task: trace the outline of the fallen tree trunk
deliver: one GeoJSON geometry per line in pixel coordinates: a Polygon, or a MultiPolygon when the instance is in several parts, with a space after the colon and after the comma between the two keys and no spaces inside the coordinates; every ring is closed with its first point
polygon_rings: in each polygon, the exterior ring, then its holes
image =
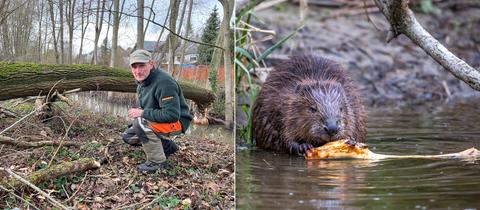
{"type": "Polygon", "coordinates": [[[32,148],[47,146],[57,146],[61,144],[64,146],[79,146],[82,144],[76,143],[78,142],[66,141],[62,141],[64,142],[58,141],[35,141],[31,142],[23,141],[16,140],[12,138],[6,136],[0,135],[0,144],[13,145],[13,146],[24,147],[34,147],[32,148]]]}
{"type": "MultiPolygon", "coordinates": [[[[16,63],[0,62],[0,96],[0,100],[4,100],[29,96],[46,95],[57,82],[59,82],[52,91],[58,90],[60,92],[78,88],[82,91],[104,91],[127,92],[136,92],[136,85],[130,71],[124,69],[107,67],[96,65],[53,65],[25,63],[16,63]]],[[[215,100],[215,96],[211,91],[186,82],[178,81],[185,97],[193,101],[198,105],[205,108],[215,100]]]]}
{"type": "MultiPolygon", "coordinates": [[[[34,172],[28,175],[29,176],[25,178],[30,184],[37,185],[48,180],[54,179],[60,176],[71,174],[77,172],[90,170],[99,168],[100,164],[92,158],[83,158],[78,160],[70,162],[66,162],[47,168],[34,172]]],[[[26,187],[25,183],[23,183],[18,180],[13,178],[9,178],[1,182],[1,185],[7,188],[16,189],[26,187]]]]}

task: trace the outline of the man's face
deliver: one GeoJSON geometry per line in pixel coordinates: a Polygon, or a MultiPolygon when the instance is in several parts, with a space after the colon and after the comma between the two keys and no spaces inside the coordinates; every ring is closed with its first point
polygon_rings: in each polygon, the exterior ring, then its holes
{"type": "Polygon", "coordinates": [[[154,62],[150,61],[147,63],[133,63],[130,68],[135,79],[140,82],[144,80],[149,76],[150,72],[153,67],[153,63],[154,62]]]}

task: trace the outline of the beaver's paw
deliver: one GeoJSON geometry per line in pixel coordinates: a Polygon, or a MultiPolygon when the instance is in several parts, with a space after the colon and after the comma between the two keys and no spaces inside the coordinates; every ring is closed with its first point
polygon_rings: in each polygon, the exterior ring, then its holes
{"type": "Polygon", "coordinates": [[[289,153],[293,155],[304,156],[307,151],[314,148],[313,145],[306,143],[299,144],[295,142],[290,144],[289,153]]]}

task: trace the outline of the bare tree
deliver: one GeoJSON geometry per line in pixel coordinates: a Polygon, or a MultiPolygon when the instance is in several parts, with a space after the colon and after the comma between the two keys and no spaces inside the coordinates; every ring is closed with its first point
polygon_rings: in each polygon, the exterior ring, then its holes
{"type": "MultiPolygon", "coordinates": [[[[44,1],[40,1],[40,2],[37,6],[37,11],[39,16],[38,27],[38,35],[37,56],[37,61],[40,62],[41,62],[42,48],[42,24],[44,8],[44,1]]],[[[0,11],[1,13],[1,8],[0,11]]]]}
{"type": "Polygon", "coordinates": [[[113,22],[112,41],[111,52],[110,67],[114,67],[117,66],[117,55],[118,39],[119,23],[120,19],[119,12],[119,4],[120,4],[119,0],[113,0],[114,9],[113,10],[113,22]]]}
{"type": "MultiPolygon", "coordinates": [[[[88,1],[88,3],[84,0],[82,0],[81,19],[81,32],[80,36],[81,36],[80,42],[80,46],[79,51],[78,58],[81,58],[83,51],[83,43],[86,31],[87,28],[90,22],[89,23],[89,19],[91,12],[91,0],[88,1]],[[88,9],[86,9],[86,4],[89,4],[88,5],[88,9]],[[85,19],[86,16],[86,21],[85,19]]],[[[79,60],[76,61],[79,62],[79,60]]]]}
{"type": "MultiPolygon", "coordinates": [[[[165,54],[165,50],[160,50],[160,46],[161,38],[165,30],[165,29],[163,26],[162,28],[159,35],[154,49],[154,53],[161,54],[158,56],[158,60],[160,63],[163,59],[165,54]]],[[[163,25],[165,26],[170,15],[171,7],[173,5],[169,5],[168,10],[167,8],[167,13],[164,20],[163,25]]],[[[166,41],[168,41],[168,36],[167,39],[166,41]]]]}
{"type": "Polygon", "coordinates": [[[146,26],[144,27],[143,36],[143,40],[145,39],[145,35],[149,26],[150,21],[152,18],[153,12],[154,14],[153,9],[155,1],[155,0],[152,0],[149,9],[150,10],[149,15],[147,20],[150,20],[146,22],[146,26]]]}
{"type": "Polygon", "coordinates": [[[63,21],[64,11],[63,13],[64,9],[63,0],[58,0],[59,2],[59,8],[60,16],[59,14],[60,21],[59,19],[60,26],[59,30],[60,48],[60,60],[61,64],[64,64],[64,27],[64,19],[63,21]]]}
{"type": "Polygon", "coordinates": [[[67,63],[70,64],[72,63],[73,49],[73,42],[74,22],[74,8],[76,4],[76,0],[67,0],[67,21],[69,36],[68,48],[67,63]]]}
{"type": "Polygon", "coordinates": [[[58,64],[60,63],[60,59],[58,51],[57,40],[56,35],[55,18],[53,1],[52,0],[48,0],[50,8],[50,14],[52,29],[52,33],[54,45],[55,59],[56,63],[58,64]]]}
{"type": "Polygon", "coordinates": [[[0,25],[2,25],[6,19],[13,11],[10,11],[8,10],[10,3],[8,0],[0,0],[0,25]]]}
{"type": "Polygon", "coordinates": [[[180,34],[181,32],[182,27],[184,18],[186,12],[186,8],[188,1],[189,0],[184,0],[184,4],[182,9],[182,13],[179,24],[178,25],[177,34],[180,34]]]}
{"type": "Polygon", "coordinates": [[[95,31],[94,50],[92,59],[92,63],[97,64],[98,62],[98,42],[101,30],[102,30],[104,12],[105,6],[105,2],[107,1],[102,0],[98,0],[97,2],[96,21],[95,31]]]}
{"type": "MultiPolygon", "coordinates": [[[[176,42],[177,38],[173,33],[169,33],[168,42],[169,50],[168,67],[168,71],[170,74],[173,73],[174,67],[174,63],[176,46],[176,42]]],[[[170,0],[171,7],[171,11],[169,27],[171,31],[175,32],[176,30],[176,25],[180,3],[179,1],[175,0],[170,0]]]]}
{"type": "Polygon", "coordinates": [[[220,26],[224,28],[224,39],[223,37],[224,42],[223,47],[224,51],[223,56],[224,54],[224,69],[225,79],[224,77],[225,85],[225,121],[227,127],[232,127],[234,121],[233,117],[234,115],[233,86],[232,75],[233,77],[232,71],[233,73],[232,63],[231,42],[231,36],[230,21],[232,17],[234,5],[234,0],[221,0],[222,5],[224,14],[222,22],[222,26],[220,26]]]}
{"type": "MultiPolygon", "coordinates": [[[[186,27],[185,36],[186,37],[188,38],[190,34],[191,26],[191,17],[193,6],[193,0],[190,0],[189,8],[188,11],[186,27]]],[[[187,47],[189,43],[187,41],[183,41],[183,43],[182,47],[180,65],[184,63],[185,61],[185,55],[187,47]]],[[[176,78],[178,81],[181,71],[180,73],[181,69],[177,72],[176,78]]],[[[187,1],[189,0],[186,0],[185,4],[187,4],[187,1]]]]}
{"type": "Polygon", "coordinates": [[[144,36],[143,32],[144,26],[143,28],[144,9],[144,0],[137,0],[137,41],[136,45],[137,49],[143,49],[144,47],[144,36]]]}

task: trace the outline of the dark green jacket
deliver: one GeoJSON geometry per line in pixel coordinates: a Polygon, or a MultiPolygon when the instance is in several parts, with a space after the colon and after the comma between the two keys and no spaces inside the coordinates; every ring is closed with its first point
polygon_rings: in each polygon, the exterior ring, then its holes
{"type": "Polygon", "coordinates": [[[139,99],[140,107],[144,110],[142,117],[150,121],[162,123],[171,123],[180,120],[182,127],[182,132],[185,132],[188,128],[193,117],[189,113],[189,108],[185,100],[181,89],[177,82],[167,73],[160,69],[156,68],[151,70],[149,75],[143,82],[137,82],[137,94],[139,99]]]}

